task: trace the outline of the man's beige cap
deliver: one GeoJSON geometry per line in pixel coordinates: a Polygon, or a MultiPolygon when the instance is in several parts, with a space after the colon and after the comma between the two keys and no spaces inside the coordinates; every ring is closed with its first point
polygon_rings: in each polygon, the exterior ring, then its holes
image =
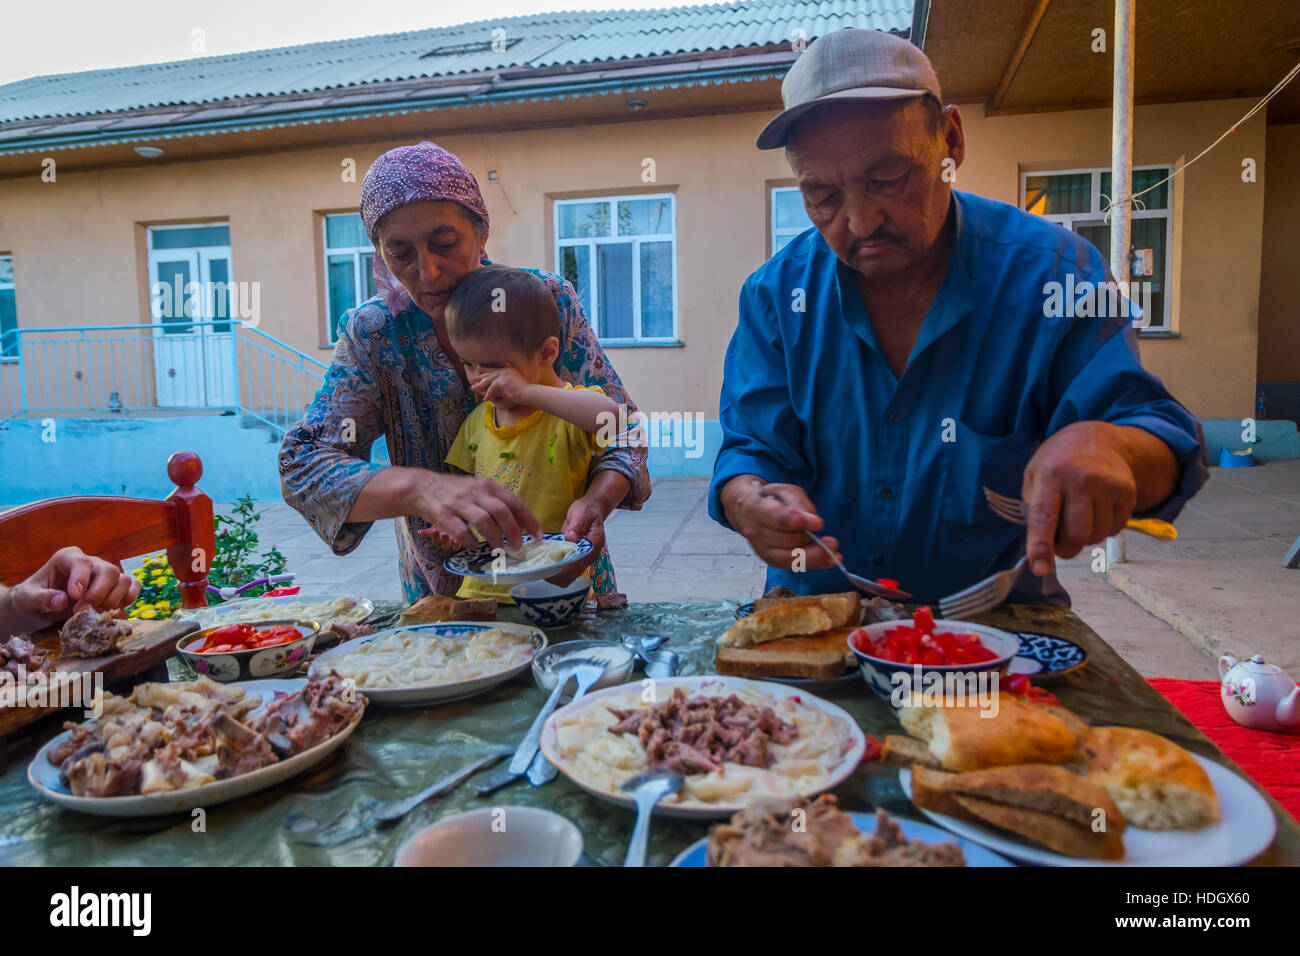
{"type": "Polygon", "coordinates": [[[784,147],[791,127],[807,112],[827,103],[848,100],[892,99],[929,95],[942,102],[938,80],[930,61],[920,49],[902,38],[878,30],[847,28],[820,36],[801,53],[782,81],[782,98],[785,109],[764,128],[756,141],[760,150],[784,147]]]}

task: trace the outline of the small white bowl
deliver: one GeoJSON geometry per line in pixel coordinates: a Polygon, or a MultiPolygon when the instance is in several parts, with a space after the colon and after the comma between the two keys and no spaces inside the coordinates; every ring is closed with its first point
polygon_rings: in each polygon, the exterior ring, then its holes
{"type": "Polygon", "coordinates": [[[532,663],[532,671],[535,681],[542,690],[549,692],[554,689],[558,676],[555,669],[561,661],[570,658],[587,658],[601,655],[610,661],[605,667],[599,680],[590,688],[589,692],[624,683],[633,669],[635,658],[633,651],[624,644],[598,640],[579,640],[552,645],[536,655],[532,663]]]}
{"type": "Polygon", "coordinates": [[[449,867],[508,866],[531,867],[576,865],[582,855],[583,841],[579,829],[566,818],[547,810],[516,806],[482,808],[453,815],[417,832],[399,847],[393,865],[397,867],[449,867]]]}

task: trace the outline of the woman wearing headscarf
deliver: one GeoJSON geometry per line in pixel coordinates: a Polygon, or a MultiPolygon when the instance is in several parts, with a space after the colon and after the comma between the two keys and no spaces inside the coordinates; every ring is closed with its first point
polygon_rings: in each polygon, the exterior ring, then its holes
{"type": "MultiPolygon", "coordinates": [[[[475,531],[495,547],[506,541],[518,547],[521,533],[540,534],[536,518],[516,495],[489,480],[455,473],[443,462],[463,420],[477,403],[460,362],[447,339],[443,314],[452,290],[467,273],[485,263],[490,219],[475,178],[451,153],[431,143],[423,142],[385,152],[370,168],[362,184],[360,214],[376,250],[373,269],[378,294],[348,314],[340,325],[334,359],[306,415],[286,435],[279,455],[283,496],[339,555],[353,551],[375,519],[395,518],[402,585],[409,602],[431,594],[454,594],[461,580],[441,567],[446,553],[419,530],[434,526],[454,536],[465,548],[476,544],[475,531]],[[371,442],[384,435],[391,466],[369,461],[371,442]]],[[[571,541],[585,536],[596,545],[590,576],[597,594],[617,591],[602,524],[615,507],[639,509],[651,492],[643,447],[609,449],[593,460],[587,493],[571,506],[562,530],[571,541]]],[[[555,369],[562,380],[578,386],[596,385],[631,411],[635,408],[600,346],[571,284],[552,273],[532,269],[554,294],[562,319],[562,349],[555,369]]],[[[558,580],[573,580],[583,569],[573,568],[558,580]]]]}

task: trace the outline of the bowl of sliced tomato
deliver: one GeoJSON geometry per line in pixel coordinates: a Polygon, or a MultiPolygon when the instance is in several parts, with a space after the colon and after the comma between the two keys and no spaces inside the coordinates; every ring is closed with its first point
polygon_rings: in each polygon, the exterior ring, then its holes
{"type": "Polygon", "coordinates": [[[848,635],[848,644],[859,663],[864,680],[876,695],[889,700],[901,682],[907,681],[907,687],[919,690],[929,685],[925,676],[929,671],[958,678],[965,674],[986,671],[1004,672],[1019,650],[1019,641],[1014,635],[998,629],[968,622],[935,619],[929,607],[918,607],[912,619],[881,622],[859,628],[848,635]]]}
{"type": "Polygon", "coordinates": [[[177,645],[177,651],[198,673],[220,682],[226,682],[286,676],[296,671],[313,648],[319,629],[319,623],[307,621],[273,620],[254,623],[234,623],[210,627],[182,638],[177,645]]]}

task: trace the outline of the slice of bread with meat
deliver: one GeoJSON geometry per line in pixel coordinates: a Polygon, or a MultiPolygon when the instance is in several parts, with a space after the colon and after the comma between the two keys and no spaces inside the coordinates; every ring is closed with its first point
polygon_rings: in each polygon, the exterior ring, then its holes
{"type": "Polygon", "coordinates": [[[815,634],[782,638],[747,647],[719,646],[716,652],[716,669],[719,674],[759,678],[768,677],[803,678],[828,680],[843,676],[851,665],[856,667],[856,660],[846,644],[855,627],[838,627],[815,634]]]}
{"type": "Polygon", "coordinates": [[[973,822],[992,825],[1027,838],[1069,857],[1096,859],[1120,859],[1124,854],[1122,839],[1126,824],[1123,813],[1102,787],[1057,765],[1026,764],[960,773],[937,772],[918,765],[912,770],[912,800],[919,808],[973,822]]]}

